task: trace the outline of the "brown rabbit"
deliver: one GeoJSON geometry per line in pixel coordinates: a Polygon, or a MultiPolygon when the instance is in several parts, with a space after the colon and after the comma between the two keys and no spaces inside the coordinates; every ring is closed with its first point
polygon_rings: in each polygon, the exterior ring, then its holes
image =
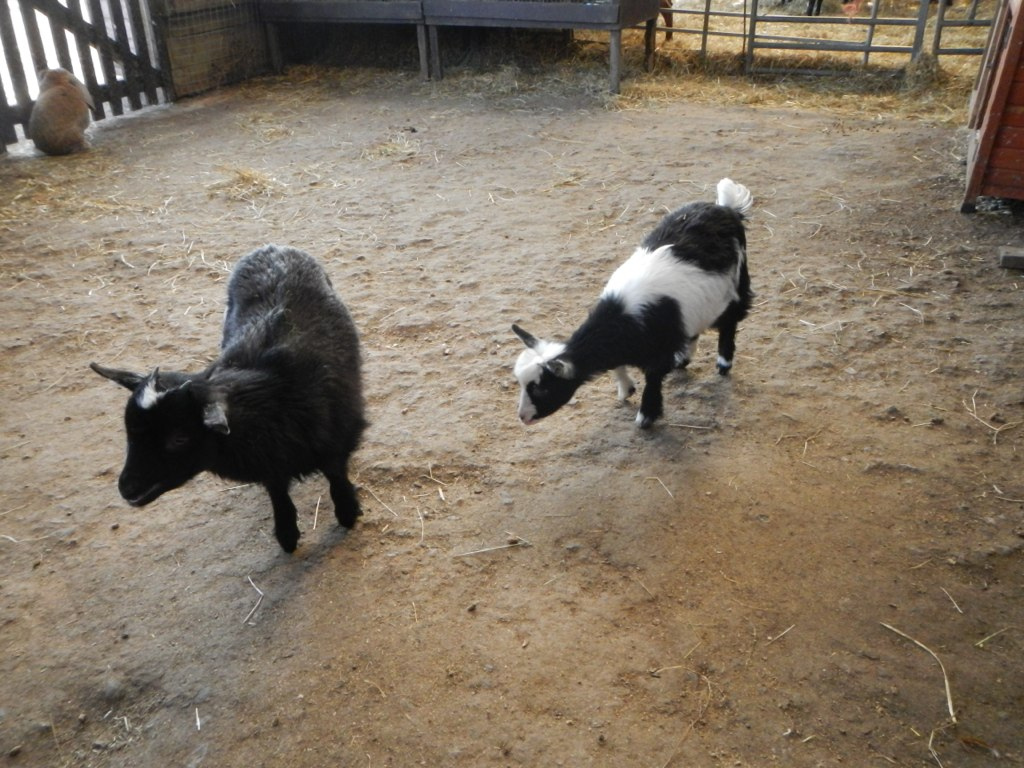
{"type": "Polygon", "coordinates": [[[92,98],[85,86],[70,72],[61,68],[39,71],[40,94],[31,112],[28,127],[28,135],[39,150],[50,155],[63,155],[88,149],[88,145],[84,132],[90,121],[90,109],[95,106],[92,98]]]}

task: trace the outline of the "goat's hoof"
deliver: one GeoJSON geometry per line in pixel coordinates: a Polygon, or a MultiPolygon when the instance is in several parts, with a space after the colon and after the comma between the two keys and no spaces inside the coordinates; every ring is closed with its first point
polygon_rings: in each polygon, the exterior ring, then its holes
{"type": "Polygon", "coordinates": [[[635,423],[638,428],[646,430],[652,426],[656,419],[656,417],[649,417],[641,412],[639,412],[636,417],[635,423]]]}
{"type": "Polygon", "coordinates": [[[301,533],[297,529],[293,532],[282,532],[275,530],[275,536],[283,550],[287,553],[292,554],[296,549],[301,533]]]}
{"type": "Polygon", "coordinates": [[[720,357],[717,361],[716,367],[719,374],[723,376],[729,375],[730,372],[733,365],[732,361],[727,361],[720,357]]]}
{"type": "Polygon", "coordinates": [[[340,526],[346,529],[350,529],[354,528],[359,517],[363,514],[361,509],[357,503],[354,508],[340,510],[336,508],[336,518],[340,526]]]}

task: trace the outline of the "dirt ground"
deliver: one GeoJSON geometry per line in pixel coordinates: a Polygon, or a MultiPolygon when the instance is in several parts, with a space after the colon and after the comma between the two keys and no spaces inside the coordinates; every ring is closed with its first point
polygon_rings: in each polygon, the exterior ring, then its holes
{"type": "Polygon", "coordinates": [[[468,75],[426,85],[408,73],[357,83],[341,70],[270,79],[94,126],[89,154],[55,160],[21,146],[0,161],[2,496],[0,503],[0,763],[15,766],[827,766],[1024,766],[1024,276],[996,265],[1000,246],[1021,246],[1020,217],[1003,208],[962,216],[963,132],[954,127],[868,114],[860,119],[804,110],[665,103],[617,108],[603,97],[604,71],[583,84],[566,75],[530,89],[508,68],[485,83],[468,75]],[[366,516],[348,536],[338,533],[322,477],[294,487],[304,537],[293,557],[279,551],[265,491],[204,475],[139,511],[116,493],[123,454],[123,390],[88,371],[89,361],[135,369],[200,369],[217,354],[227,271],[237,258],[265,241],[298,246],[322,259],[362,332],[370,428],[352,463],[366,516]],[[741,326],[733,376],[715,375],[713,334],[703,340],[692,367],[667,381],[665,420],[640,433],[607,375],[582,388],[575,403],[529,429],[517,421],[513,321],[542,336],[567,337],[610,275],[669,207],[711,196],[723,175],[745,183],[757,197],[748,232],[756,308],[741,326]]]}

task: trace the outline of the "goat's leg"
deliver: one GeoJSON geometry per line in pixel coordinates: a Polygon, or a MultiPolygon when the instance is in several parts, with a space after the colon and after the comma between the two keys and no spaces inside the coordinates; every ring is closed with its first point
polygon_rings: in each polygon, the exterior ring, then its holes
{"type": "Polygon", "coordinates": [[[671,369],[675,358],[670,357],[665,361],[644,370],[645,376],[645,385],[641,400],[640,409],[636,417],[636,425],[642,429],[648,429],[663,413],[662,382],[671,369]]]}
{"type": "Polygon", "coordinates": [[[729,306],[716,322],[719,333],[718,346],[717,371],[723,376],[729,374],[733,365],[733,360],[735,353],[735,342],[738,323],[743,315],[743,311],[739,304],[735,303],[729,306]]]}
{"type": "Polygon", "coordinates": [[[283,484],[266,485],[272,503],[275,523],[274,533],[280,545],[285,552],[291,553],[295,551],[300,536],[300,532],[297,525],[297,511],[289,495],[287,482],[283,484]]]}
{"type": "Polygon", "coordinates": [[[362,513],[355,489],[347,475],[347,463],[340,467],[325,473],[330,485],[330,491],[338,524],[347,529],[353,528],[358,518],[362,513]]]}
{"type": "Polygon", "coordinates": [[[674,364],[676,368],[684,369],[689,365],[692,359],[699,336],[693,336],[687,338],[682,349],[675,353],[674,358],[674,364]]]}
{"type": "Polygon", "coordinates": [[[618,397],[620,401],[624,401],[636,392],[635,383],[628,374],[625,366],[621,366],[614,369],[613,373],[616,380],[618,397]]]}
{"type": "Polygon", "coordinates": [[[718,353],[716,365],[719,374],[726,377],[731,371],[735,350],[736,323],[722,325],[719,332],[718,353]]]}

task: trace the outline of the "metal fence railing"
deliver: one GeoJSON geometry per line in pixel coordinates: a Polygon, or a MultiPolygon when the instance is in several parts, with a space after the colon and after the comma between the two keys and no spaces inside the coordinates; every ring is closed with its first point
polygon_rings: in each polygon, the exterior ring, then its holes
{"type": "MultiPolygon", "coordinates": [[[[844,15],[822,16],[810,14],[816,6],[810,5],[808,15],[780,12],[777,0],[770,7],[765,0],[751,0],[744,2],[742,10],[719,10],[711,0],[704,0],[703,7],[665,9],[673,18],[672,33],[700,36],[700,54],[705,56],[712,38],[736,41],[748,74],[768,71],[758,65],[757,53],[768,51],[850,54],[858,55],[862,64],[867,64],[872,54],[895,54],[905,56],[912,61],[927,53],[937,58],[950,55],[983,55],[984,47],[981,43],[966,45],[946,45],[950,30],[990,27],[999,5],[973,0],[954,16],[945,2],[932,3],[927,0],[919,0],[911,13],[906,13],[905,6],[886,11],[886,0],[862,4],[855,0],[844,5],[844,15]],[[929,29],[931,33],[931,46],[927,45],[929,29]]],[[[786,71],[797,73],[820,74],[829,71],[822,68],[805,67],[786,71]]],[[[776,61],[770,71],[779,71],[776,61]]],[[[659,27],[659,31],[669,31],[667,27],[659,27]]]]}

